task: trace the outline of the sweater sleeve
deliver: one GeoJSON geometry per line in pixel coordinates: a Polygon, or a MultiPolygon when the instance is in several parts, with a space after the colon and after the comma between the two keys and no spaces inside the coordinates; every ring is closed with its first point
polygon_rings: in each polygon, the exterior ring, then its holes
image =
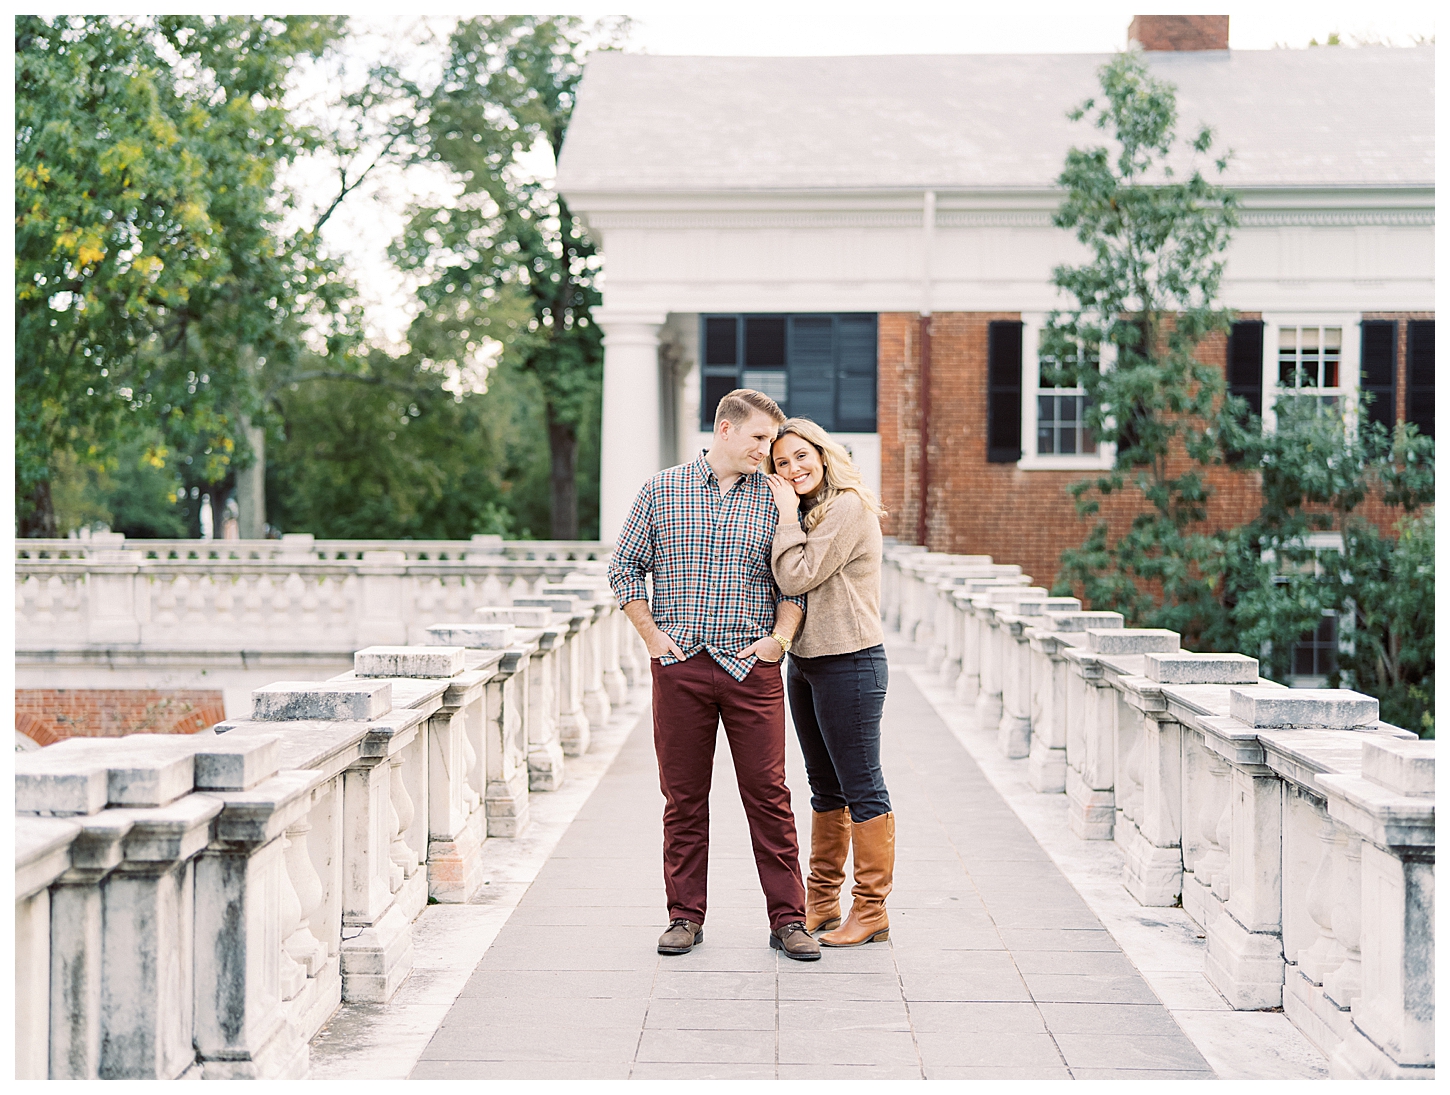
{"type": "Polygon", "coordinates": [[[862,504],[854,492],[843,492],[832,504],[822,521],[808,535],[796,522],[781,522],[777,527],[772,546],[772,563],[777,582],[782,592],[788,595],[804,594],[815,588],[841,569],[852,556],[860,540],[862,504]]]}

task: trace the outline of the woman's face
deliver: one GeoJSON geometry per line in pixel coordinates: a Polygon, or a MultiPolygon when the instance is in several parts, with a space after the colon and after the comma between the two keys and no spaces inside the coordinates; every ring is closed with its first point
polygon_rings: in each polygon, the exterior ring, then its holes
{"type": "Polygon", "coordinates": [[[786,434],[775,442],[772,449],[772,459],[775,471],[792,485],[798,495],[809,495],[816,491],[823,481],[824,469],[820,455],[813,444],[794,434],[786,434]]]}

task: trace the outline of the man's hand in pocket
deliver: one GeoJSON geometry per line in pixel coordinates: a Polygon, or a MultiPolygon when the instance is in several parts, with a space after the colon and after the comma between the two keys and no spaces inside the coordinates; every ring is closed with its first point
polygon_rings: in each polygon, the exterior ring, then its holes
{"type": "Polygon", "coordinates": [[[651,659],[658,659],[668,654],[678,661],[686,661],[685,657],[675,642],[661,629],[657,628],[646,642],[647,650],[651,659]]]}

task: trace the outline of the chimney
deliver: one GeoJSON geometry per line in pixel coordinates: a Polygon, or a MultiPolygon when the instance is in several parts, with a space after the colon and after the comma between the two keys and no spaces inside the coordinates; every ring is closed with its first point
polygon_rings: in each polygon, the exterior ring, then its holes
{"type": "Polygon", "coordinates": [[[1225,50],[1229,49],[1229,15],[1138,15],[1133,18],[1128,31],[1129,43],[1137,42],[1145,51],[1192,51],[1225,50]]]}

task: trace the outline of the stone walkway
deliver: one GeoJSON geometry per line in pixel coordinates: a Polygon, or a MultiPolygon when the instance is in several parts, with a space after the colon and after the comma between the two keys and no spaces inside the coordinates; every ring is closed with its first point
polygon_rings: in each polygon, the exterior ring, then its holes
{"type": "MultiPolygon", "coordinates": [[[[660,800],[647,716],[634,731],[492,942],[411,1072],[412,1078],[525,1079],[1213,1078],[1214,1072],[1107,930],[917,688],[909,670],[911,651],[893,648],[883,761],[897,814],[898,858],[890,943],[826,952],[819,963],[795,963],[768,949],[765,913],[723,735],[717,757],[707,941],[688,956],[660,957],[653,947],[666,922],[660,868],[660,800]]],[[[803,840],[810,829],[807,783],[792,741],[789,776],[803,840]]]]}

